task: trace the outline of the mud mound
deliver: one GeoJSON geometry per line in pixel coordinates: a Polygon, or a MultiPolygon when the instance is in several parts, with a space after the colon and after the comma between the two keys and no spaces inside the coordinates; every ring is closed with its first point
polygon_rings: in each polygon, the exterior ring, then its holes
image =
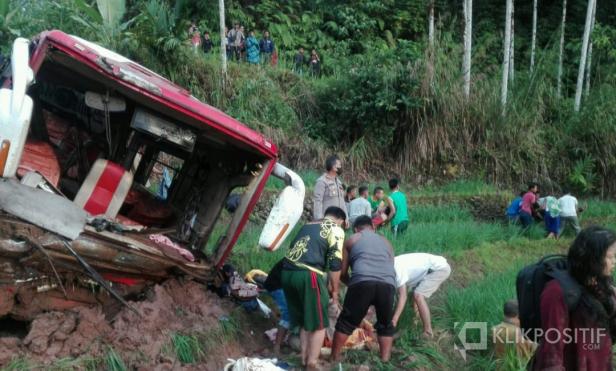
{"type": "Polygon", "coordinates": [[[15,337],[0,338],[0,365],[5,365],[16,356],[23,356],[35,363],[48,365],[61,358],[86,356],[91,357],[103,357],[111,346],[132,368],[143,369],[220,369],[227,359],[247,355],[250,344],[241,344],[233,340],[227,344],[218,343],[221,349],[210,349],[206,357],[206,364],[183,368],[175,358],[170,342],[173,333],[192,334],[198,333],[205,334],[214,329],[218,329],[220,319],[231,310],[232,304],[219,298],[215,294],[206,291],[204,286],[196,282],[173,279],[152,287],[144,301],[130,303],[142,316],[125,307],[110,321],[106,320],[100,307],[79,307],[68,311],[43,313],[31,323],[30,331],[23,340],[15,337]]]}

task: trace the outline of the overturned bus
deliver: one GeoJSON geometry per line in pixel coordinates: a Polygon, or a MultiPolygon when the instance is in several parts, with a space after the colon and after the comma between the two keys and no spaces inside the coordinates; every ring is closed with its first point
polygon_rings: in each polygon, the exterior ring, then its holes
{"type": "Polygon", "coordinates": [[[0,315],[26,320],[43,311],[63,309],[86,304],[110,305],[141,292],[145,287],[174,275],[185,275],[204,282],[211,278],[212,271],[227,259],[270,175],[275,175],[289,184],[274,206],[259,243],[268,250],[277,249],[298,220],[303,208],[304,184],[295,173],[277,162],[277,147],[265,138],[217,109],[199,101],[187,91],[137,63],[91,42],[57,31],[48,31],[31,40],[18,39],[14,42],[10,64],[1,76],[0,106],[0,315]],[[231,191],[239,195],[239,202],[222,236],[208,243],[231,191]],[[208,255],[203,252],[206,244],[215,246],[208,255]]]}

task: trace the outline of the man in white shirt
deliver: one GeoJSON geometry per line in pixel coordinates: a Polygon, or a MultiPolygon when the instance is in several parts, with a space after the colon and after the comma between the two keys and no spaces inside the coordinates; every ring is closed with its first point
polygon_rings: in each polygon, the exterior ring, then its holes
{"type": "Polygon", "coordinates": [[[364,186],[360,186],[358,190],[359,196],[351,201],[349,205],[349,220],[352,225],[359,216],[364,215],[371,217],[372,212],[370,203],[367,199],[369,195],[368,187],[364,186]]]}
{"type": "Polygon", "coordinates": [[[430,297],[450,275],[451,269],[445,257],[424,253],[410,253],[395,257],[394,266],[396,274],[396,283],[398,294],[398,300],[392,322],[396,327],[407,300],[407,292],[412,290],[416,309],[423,324],[423,336],[430,338],[433,336],[430,311],[426,299],[430,297]]]}
{"type": "Polygon", "coordinates": [[[578,201],[575,197],[571,195],[569,191],[565,189],[564,194],[558,201],[560,210],[560,219],[561,219],[559,236],[562,234],[566,226],[569,225],[574,229],[576,236],[581,230],[581,229],[577,215],[578,210],[582,211],[578,207],[578,201]]]}

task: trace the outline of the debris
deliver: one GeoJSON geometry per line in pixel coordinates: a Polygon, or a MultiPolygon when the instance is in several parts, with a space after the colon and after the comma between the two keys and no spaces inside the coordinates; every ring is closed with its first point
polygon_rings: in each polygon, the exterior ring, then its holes
{"type": "Polygon", "coordinates": [[[264,359],[244,357],[237,360],[230,359],[228,364],[224,368],[225,371],[281,371],[286,369],[277,366],[277,359],[264,359]]]}

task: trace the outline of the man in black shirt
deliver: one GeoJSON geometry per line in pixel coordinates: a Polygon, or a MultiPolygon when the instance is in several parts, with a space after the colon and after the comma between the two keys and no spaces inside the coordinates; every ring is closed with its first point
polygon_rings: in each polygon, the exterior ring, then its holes
{"type": "Polygon", "coordinates": [[[332,305],[338,306],[338,294],[342,256],[342,247],[344,240],[344,231],[340,226],[346,221],[346,214],[341,208],[333,206],[326,209],[323,220],[308,223],[304,225],[297,235],[284,259],[281,279],[290,314],[291,324],[302,328],[300,333],[302,364],[309,369],[316,369],[318,359],[325,335],[325,329],[328,325],[328,307],[329,301],[328,288],[325,282],[325,271],[329,272],[329,286],[331,290],[332,305]]]}

